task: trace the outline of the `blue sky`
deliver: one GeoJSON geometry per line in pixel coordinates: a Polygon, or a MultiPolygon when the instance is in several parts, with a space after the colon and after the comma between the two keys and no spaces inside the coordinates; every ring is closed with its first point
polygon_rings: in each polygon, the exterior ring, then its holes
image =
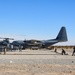
{"type": "Polygon", "coordinates": [[[75,33],[74,35],[75,29],[75,0],[0,0],[0,36],[3,37],[9,37],[16,38],[17,36],[17,39],[45,39],[55,38],[57,35],[59,31],[62,26],[65,26],[67,30],[68,40],[72,40],[72,41],[74,40],[75,42],[75,33]]]}

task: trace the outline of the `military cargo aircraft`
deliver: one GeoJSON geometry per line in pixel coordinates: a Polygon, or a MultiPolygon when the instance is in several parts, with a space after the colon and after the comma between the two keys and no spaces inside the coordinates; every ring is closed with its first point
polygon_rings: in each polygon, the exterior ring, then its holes
{"type": "Polygon", "coordinates": [[[12,38],[6,38],[0,37],[0,39],[3,39],[3,41],[0,41],[0,45],[5,45],[5,46],[10,43],[9,40],[15,40],[12,38]]]}
{"type": "Polygon", "coordinates": [[[47,48],[49,46],[59,42],[64,42],[68,41],[67,37],[66,28],[65,27],[61,27],[61,28],[56,38],[55,39],[43,40],[33,40],[35,39],[31,40],[24,40],[14,41],[11,43],[10,44],[9,40],[15,40],[11,38],[1,38],[0,36],[0,39],[4,39],[4,40],[0,42],[0,46],[6,46],[7,48],[14,49],[26,49],[27,48],[34,49],[47,48]]]}
{"type": "Polygon", "coordinates": [[[9,40],[15,40],[12,38],[6,38],[0,37],[0,39],[3,39],[3,41],[0,41],[0,50],[1,52],[4,48],[5,47],[12,49],[11,48],[11,42],[10,44],[9,40]]]}
{"type": "Polygon", "coordinates": [[[13,41],[12,43],[15,47],[15,45],[19,46],[23,46],[24,50],[26,48],[34,49],[35,47],[36,49],[43,48],[47,48],[49,46],[59,42],[64,42],[68,41],[67,37],[66,28],[65,27],[61,27],[61,28],[56,38],[55,39],[43,40],[36,40],[32,39],[34,40],[30,40],[18,41],[13,41]]]}

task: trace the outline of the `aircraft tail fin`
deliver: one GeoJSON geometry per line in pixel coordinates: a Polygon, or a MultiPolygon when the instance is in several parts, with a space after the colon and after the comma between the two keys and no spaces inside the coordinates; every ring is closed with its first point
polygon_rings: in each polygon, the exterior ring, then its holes
{"type": "Polygon", "coordinates": [[[56,40],[61,41],[59,42],[63,42],[68,41],[67,37],[66,28],[64,27],[62,27],[57,37],[56,36],[56,40]]]}

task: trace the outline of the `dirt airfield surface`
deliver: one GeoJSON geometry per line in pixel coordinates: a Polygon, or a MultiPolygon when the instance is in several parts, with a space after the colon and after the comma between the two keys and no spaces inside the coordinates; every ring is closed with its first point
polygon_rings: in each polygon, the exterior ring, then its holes
{"type": "Polygon", "coordinates": [[[7,52],[6,55],[3,55],[3,53],[0,54],[0,75],[75,75],[75,56],[72,56],[72,50],[67,50],[65,51],[69,54],[67,55],[61,55],[61,49],[58,49],[58,53],[55,53],[54,50],[49,50],[43,49],[45,50],[24,50],[21,52],[17,51],[13,52],[15,51],[11,52],[7,52]]]}

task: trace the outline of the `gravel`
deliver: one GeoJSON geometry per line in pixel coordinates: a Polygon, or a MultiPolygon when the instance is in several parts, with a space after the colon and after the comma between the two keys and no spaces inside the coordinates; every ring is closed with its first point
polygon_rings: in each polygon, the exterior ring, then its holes
{"type": "Polygon", "coordinates": [[[8,63],[13,64],[11,63],[16,64],[54,64],[67,65],[75,65],[75,59],[0,59],[0,64],[10,64],[8,63]]]}

